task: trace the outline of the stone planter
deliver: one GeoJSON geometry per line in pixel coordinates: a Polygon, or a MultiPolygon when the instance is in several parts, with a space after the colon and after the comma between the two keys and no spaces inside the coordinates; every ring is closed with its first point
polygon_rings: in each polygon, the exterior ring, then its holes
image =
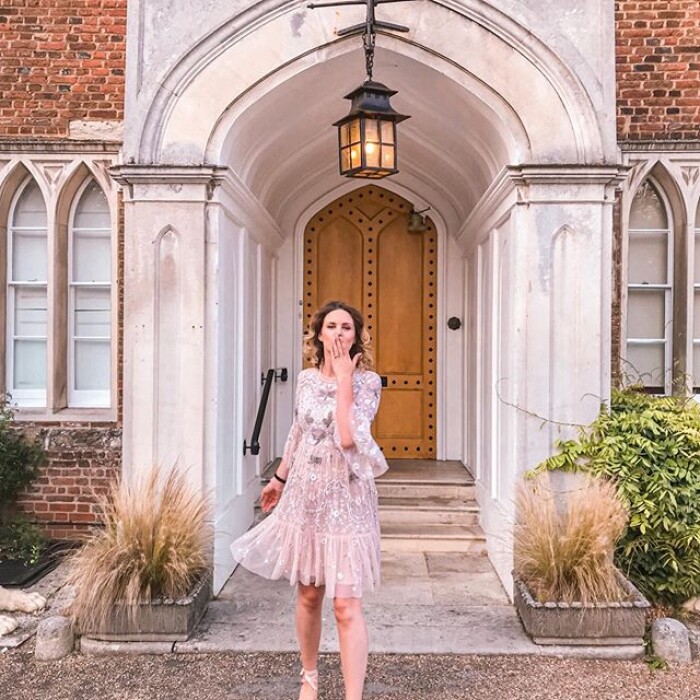
{"type": "Polygon", "coordinates": [[[105,626],[99,630],[89,629],[80,630],[83,636],[94,640],[118,642],[143,641],[165,642],[186,641],[192,633],[204,614],[212,594],[210,577],[208,577],[197,583],[189,595],[179,599],[156,599],[139,605],[134,616],[128,615],[125,606],[115,606],[107,620],[105,626]]]}
{"type": "Polygon", "coordinates": [[[623,587],[631,596],[625,601],[595,604],[552,602],[541,603],[536,601],[524,583],[514,573],[514,602],[525,629],[535,643],[545,645],[642,645],[645,628],[646,612],[650,605],[634,585],[620,574],[620,581],[623,587]]]}

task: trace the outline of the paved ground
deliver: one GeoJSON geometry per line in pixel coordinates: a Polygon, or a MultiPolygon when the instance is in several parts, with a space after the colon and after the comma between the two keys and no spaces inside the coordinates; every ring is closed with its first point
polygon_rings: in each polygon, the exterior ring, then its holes
{"type": "MultiPolygon", "coordinates": [[[[594,698],[598,700],[692,700],[700,697],[700,664],[664,671],[651,670],[643,661],[606,661],[524,657],[429,655],[371,655],[365,692],[365,700],[580,700],[594,698]]],[[[296,700],[298,691],[298,656],[286,653],[247,654],[243,653],[149,656],[90,657],[75,654],[58,662],[37,663],[25,645],[20,649],[0,654],[0,698],[7,700],[296,700]]],[[[321,656],[319,666],[322,688],[319,700],[343,700],[342,679],[337,654],[321,656]]]]}
{"type": "MultiPolygon", "coordinates": [[[[384,552],[382,556],[382,583],[378,590],[365,596],[364,605],[370,638],[370,651],[376,653],[504,654],[589,656],[630,659],[640,656],[641,647],[559,647],[555,648],[536,645],[527,636],[488,558],[456,553],[384,552]]],[[[187,642],[174,644],[174,651],[180,653],[211,652],[296,652],[297,646],[293,614],[296,593],[286,580],[266,581],[239,566],[216,600],[210,604],[205,617],[192,638],[187,642]]],[[[321,652],[339,652],[337,635],[331,601],[325,600],[321,652]]],[[[93,646],[92,651],[108,651],[106,644],[102,648],[93,646]]]]}

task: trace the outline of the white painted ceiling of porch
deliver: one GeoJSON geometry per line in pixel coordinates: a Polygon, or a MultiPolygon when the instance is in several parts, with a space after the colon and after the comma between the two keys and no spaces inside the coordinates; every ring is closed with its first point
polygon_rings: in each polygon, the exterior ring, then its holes
{"type": "MultiPolygon", "coordinates": [[[[455,232],[502,167],[522,159],[523,146],[516,143],[498,113],[462,86],[431,67],[394,52],[377,49],[374,78],[399,92],[391,101],[395,109],[412,117],[399,126],[399,173],[391,178],[415,195],[416,203],[429,205],[441,215],[449,231],[455,232]]],[[[358,50],[329,60],[320,61],[262,96],[237,117],[229,134],[224,159],[245,183],[288,235],[299,217],[312,203],[337,188],[345,180],[338,174],[337,153],[337,133],[332,123],[347,113],[350,103],[342,98],[364,80],[364,58],[358,42],[358,50]]]]}

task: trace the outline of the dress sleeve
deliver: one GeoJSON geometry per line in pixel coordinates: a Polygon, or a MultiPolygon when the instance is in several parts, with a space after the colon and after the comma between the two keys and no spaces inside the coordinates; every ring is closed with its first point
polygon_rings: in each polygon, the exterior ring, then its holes
{"type": "Polygon", "coordinates": [[[286,464],[289,470],[292,466],[293,455],[299,443],[302,432],[298,418],[299,394],[302,382],[302,374],[298,379],[295,394],[292,424],[285,443],[282,456],[282,463],[286,464]]]}
{"type": "Polygon", "coordinates": [[[349,416],[349,427],[354,445],[350,448],[346,449],[342,447],[338,426],[336,421],[334,432],[334,441],[347,460],[352,474],[361,479],[375,478],[388,471],[388,465],[384,456],[371,434],[371,425],[379,406],[381,387],[381,379],[375,372],[364,372],[357,383],[353,382],[354,397],[349,416]]]}

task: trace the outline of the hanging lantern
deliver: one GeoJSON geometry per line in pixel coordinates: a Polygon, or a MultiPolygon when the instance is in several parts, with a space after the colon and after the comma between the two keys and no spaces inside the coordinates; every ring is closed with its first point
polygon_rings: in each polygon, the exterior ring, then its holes
{"type": "Polygon", "coordinates": [[[398,172],[397,161],[397,153],[396,124],[409,117],[398,113],[390,105],[390,97],[397,93],[381,83],[368,80],[344,98],[352,101],[349,114],[333,124],[338,127],[340,174],[346,176],[379,179],[398,172]]]}

